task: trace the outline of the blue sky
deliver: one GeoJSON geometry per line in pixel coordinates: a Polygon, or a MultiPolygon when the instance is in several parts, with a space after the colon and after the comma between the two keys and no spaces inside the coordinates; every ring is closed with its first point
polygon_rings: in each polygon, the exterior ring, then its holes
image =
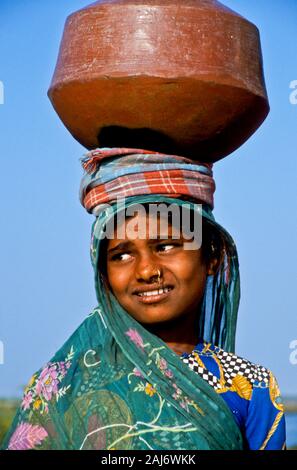
{"type": "MultiPolygon", "coordinates": [[[[0,396],[18,396],[31,375],[53,355],[96,304],[92,269],[89,257],[90,230],[93,219],[80,205],[78,191],[82,172],[79,160],[85,150],[66,130],[55,113],[46,94],[53,73],[66,15],[88,4],[86,0],[0,0],[0,79],[4,86],[4,104],[0,105],[1,204],[0,280],[1,284],[0,317],[0,339],[4,346],[4,364],[0,365],[0,396]]],[[[274,371],[284,395],[297,394],[297,366],[290,362],[290,343],[297,338],[297,264],[296,235],[297,157],[296,144],[297,122],[297,106],[290,103],[290,83],[297,78],[296,46],[297,14],[297,0],[225,0],[225,4],[255,23],[260,28],[266,81],[271,107],[269,117],[255,135],[237,151],[213,166],[217,189],[215,195],[215,217],[233,236],[237,244],[241,270],[242,289],[237,338],[237,353],[274,371]]]]}

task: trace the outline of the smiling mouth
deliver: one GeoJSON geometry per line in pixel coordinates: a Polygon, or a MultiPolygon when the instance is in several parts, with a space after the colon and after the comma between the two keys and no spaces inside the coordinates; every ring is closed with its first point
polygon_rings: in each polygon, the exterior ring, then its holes
{"type": "Polygon", "coordinates": [[[137,295],[139,301],[143,303],[155,303],[167,298],[170,294],[170,293],[173,289],[173,287],[165,287],[167,288],[163,288],[157,289],[153,291],[148,291],[136,294],[136,297],[137,295]]]}

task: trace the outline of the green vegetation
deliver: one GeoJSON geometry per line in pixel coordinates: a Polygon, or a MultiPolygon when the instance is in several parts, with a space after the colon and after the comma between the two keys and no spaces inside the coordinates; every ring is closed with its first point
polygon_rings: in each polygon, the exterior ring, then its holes
{"type": "Polygon", "coordinates": [[[285,409],[287,414],[290,413],[297,413],[297,401],[295,397],[286,397],[284,400],[285,409]]]}
{"type": "Polygon", "coordinates": [[[0,400],[0,446],[3,439],[7,431],[8,430],[13,419],[20,401],[20,400],[15,399],[9,400],[2,399],[4,400],[0,400]]]}

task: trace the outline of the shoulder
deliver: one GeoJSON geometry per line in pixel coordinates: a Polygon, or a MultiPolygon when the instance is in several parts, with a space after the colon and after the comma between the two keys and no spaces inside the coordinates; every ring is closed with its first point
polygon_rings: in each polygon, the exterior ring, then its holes
{"type": "Polygon", "coordinates": [[[210,343],[203,343],[198,344],[191,354],[184,358],[192,369],[203,377],[222,397],[227,403],[244,434],[249,449],[282,449],[285,445],[285,427],[284,408],[278,383],[272,371],[264,366],[250,361],[234,353],[226,351],[210,343]]]}
{"type": "Polygon", "coordinates": [[[234,353],[226,351],[221,348],[210,343],[203,342],[198,344],[190,355],[183,359],[198,373],[203,371],[206,379],[206,370],[208,375],[207,379],[212,384],[217,391],[225,391],[233,389],[238,392],[242,391],[244,398],[250,399],[253,387],[258,386],[266,389],[273,377],[272,372],[267,368],[259,364],[254,363],[234,353]]]}
{"type": "Polygon", "coordinates": [[[252,386],[257,385],[264,388],[269,386],[269,384],[272,374],[270,370],[264,366],[253,362],[234,353],[226,351],[214,345],[207,343],[209,344],[205,344],[201,352],[201,355],[210,354],[217,363],[220,364],[224,375],[226,385],[231,387],[236,377],[244,377],[252,386]]]}

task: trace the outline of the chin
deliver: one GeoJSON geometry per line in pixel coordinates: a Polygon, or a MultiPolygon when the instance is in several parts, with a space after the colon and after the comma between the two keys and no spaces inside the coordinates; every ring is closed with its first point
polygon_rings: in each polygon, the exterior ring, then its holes
{"type": "Polygon", "coordinates": [[[164,323],[165,324],[178,319],[178,318],[182,316],[177,314],[175,315],[171,313],[161,313],[156,310],[153,312],[147,312],[140,316],[138,315],[136,316],[132,315],[139,323],[149,325],[160,325],[164,323]]]}

